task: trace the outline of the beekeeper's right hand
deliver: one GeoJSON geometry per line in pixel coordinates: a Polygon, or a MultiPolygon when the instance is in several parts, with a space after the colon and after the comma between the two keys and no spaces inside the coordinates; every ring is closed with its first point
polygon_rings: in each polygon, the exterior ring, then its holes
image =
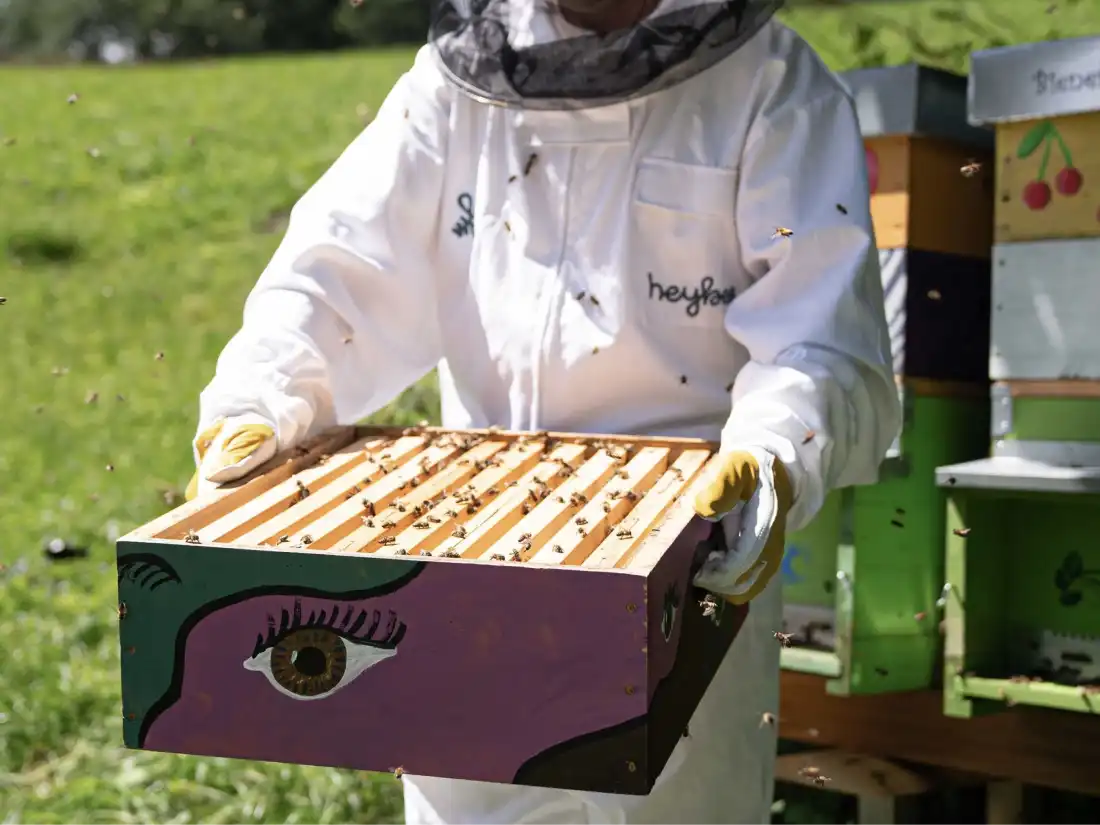
{"type": "Polygon", "coordinates": [[[220,484],[241,478],[271,458],[276,452],[277,442],[273,425],[261,416],[249,414],[221,419],[198,434],[193,441],[193,450],[197,469],[187,487],[185,498],[190,500],[215,488],[220,484]]]}

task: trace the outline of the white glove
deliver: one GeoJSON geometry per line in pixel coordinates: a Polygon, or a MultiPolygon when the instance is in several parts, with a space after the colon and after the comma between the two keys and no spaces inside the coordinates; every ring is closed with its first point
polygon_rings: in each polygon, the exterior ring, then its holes
{"type": "Polygon", "coordinates": [[[263,417],[253,413],[219,420],[196,436],[193,442],[194,457],[197,469],[188,486],[185,497],[189,500],[215,489],[218,485],[241,478],[273,457],[277,449],[274,424],[263,417]]]}

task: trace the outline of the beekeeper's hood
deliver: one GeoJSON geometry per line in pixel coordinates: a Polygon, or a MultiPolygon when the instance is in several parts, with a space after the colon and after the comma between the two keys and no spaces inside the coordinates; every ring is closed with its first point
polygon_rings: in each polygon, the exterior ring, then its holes
{"type": "Polygon", "coordinates": [[[606,105],[663,90],[688,79],[733,53],[760,29],[783,4],[784,0],[726,0],[717,3],[694,0],[661,0],[650,15],[634,26],[600,34],[589,32],[567,22],[562,15],[562,5],[581,14],[636,0],[434,0],[433,18],[429,37],[445,75],[464,91],[487,102],[533,109],[576,109],[606,105]]]}

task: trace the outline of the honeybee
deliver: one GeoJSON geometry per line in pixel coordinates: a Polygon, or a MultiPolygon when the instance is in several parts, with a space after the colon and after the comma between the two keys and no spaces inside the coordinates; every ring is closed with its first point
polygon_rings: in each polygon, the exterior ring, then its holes
{"type": "Polygon", "coordinates": [[[198,534],[192,529],[188,529],[188,530],[183,540],[187,543],[197,544],[200,543],[200,538],[198,534]]]}
{"type": "Polygon", "coordinates": [[[515,549],[511,551],[509,558],[511,562],[518,562],[522,560],[522,554],[520,550],[515,549]]]}
{"type": "Polygon", "coordinates": [[[128,609],[125,602],[119,602],[117,609],[117,615],[120,620],[125,619],[128,613],[128,609]]]}
{"type": "Polygon", "coordinates": [[[583,517],[577,517],[574,522],[578,525],[586,525],[589,521],[583,517]]]}
{"type": "Polygon", "coordinates": [[[965,177],[970,178],[977,174],[980,171],[982,164],[974,159],[970,159],[967,163],[963,165],[960,169],[961,174],[965,177]]]}
{"type": "Polygon", "coordinates": [[[812,430],[808,430],[804,435],[802,442],[803,445],[810,443],[816,437],[816,433],[812,430]]]}
{"type": "Polygon", "coordinates": [[[775,232],[772,237],[772,239],[779,238],[779,237],[786,238],[793,236],[793,230],[783,227],[776,227],[775,232]]]}
{"type": "Polygon", "coordinates": [[[505,561],[505,556],[499,553],[495,553],[490,556],[490,560],[499,561],[505,561]]]}
{"type": "Polygon", "coordinates": [[[383,529],[390,529],[396,527],[396,523],[390,520],[385,520],[381,525],[383,529]]]}
{"type": "Polygon", "coordinates": [[[778,641],[785,647],[791,647],[791,634],[775,631],[773,634],[774,638],[778,641]]]}
{"type": "Polygon", "coordinates": [[[451,535],[456,538],[465,538],[467,534],[465,528],[461,526],[457,526],[451,535]]]}
{"type": "Polygon", "coordinates": [[[160,361],[164,360],[165,355],[163,351],[157,351],[154,357],[155,360],[160,361]]]}
{"type": "Polygon", "coordinates": [[[772,726],[775,724],[776,720],[775,714],[768,712],[764,712],[761,717],[760,727],[768,726],[772,726]]]}
{"type": "Polygon", "coordinates": [[[379,544],[383,546],[391,545],[396,544],[396,536],[384,536],[379,538],[379,544]]]}
{"type": "Polygon", "coordinates": [[[442,557],[449,558],[459,558],[460,554],[456,551],[452,549],[449,549],[442,553],[442,557]]]}
{"type": "MultiPolygon", "coordinates": [[[[393,770],[393,774],[395,779],[401,779],[405,772],[402,767],[398,767],[393,770]]],[[[353,7],[359,6],[364,0],[350,0],[353,7]]]]}
{"type": "Polygon", "coordinates": [[[562,547],[556,544],[552,546],[552,552],[560,554],[564,552],[562,547]]]}
{"type": "Polygon", "coordinates": [[[526,178],[531,172],[538,159],[538,155],[536,153],[532,153],[528,158],[525,164],[523,173],[526,178]]]}
{"type": "Polygon", "coordinates": [[[627,528],[622,528],[615,533],[617,538],[627,539],[632,538],[632,531],[627,528]]]}
{"type": "Polygon", "coordinates": [[[428,521],[418,521],[413,523],[413,528],[422,530],[427,529],[431,526],[428,521]]]}
{"type": "Polygon", "coordinates": [[[313,539],[309,534],[306,534],[301,537],[300,542],[304,545],[308,545],[312,543],[313,539]]]}

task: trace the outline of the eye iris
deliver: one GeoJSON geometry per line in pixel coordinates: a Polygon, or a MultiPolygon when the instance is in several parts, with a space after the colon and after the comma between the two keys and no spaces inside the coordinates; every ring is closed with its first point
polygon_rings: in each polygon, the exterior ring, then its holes
{"type": "Polygon", "coordinates": [[[271,672],[276,681],[284,688],[298,695],[315,696],[332,690],[338,685],[346,672],[347,658],[346,646],[340,636],[328,628],[298,630],[288,636],[276,645],[271,654],[271,672]]]}

